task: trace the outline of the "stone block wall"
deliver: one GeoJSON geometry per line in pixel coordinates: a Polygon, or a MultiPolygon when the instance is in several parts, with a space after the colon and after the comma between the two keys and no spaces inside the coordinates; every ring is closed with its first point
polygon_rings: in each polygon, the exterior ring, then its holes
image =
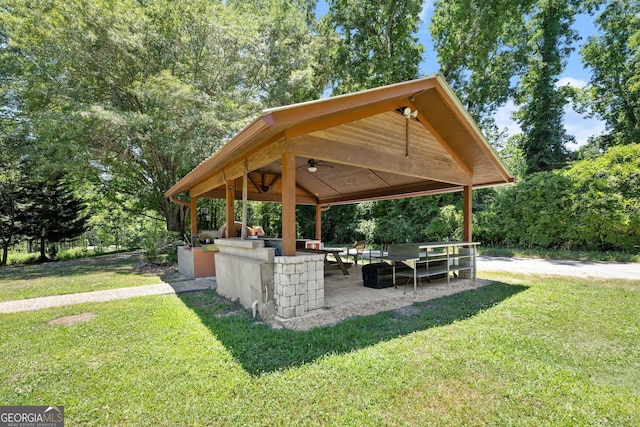
{"type": "Polygon", "coordinates": [[[274,297],[277,315],[283,318],[289,318],[301,316],[310,311],[324,307],[324,254],[306,254],[292,257],[282,256],[275,257],[274,280],[274,297]]]}

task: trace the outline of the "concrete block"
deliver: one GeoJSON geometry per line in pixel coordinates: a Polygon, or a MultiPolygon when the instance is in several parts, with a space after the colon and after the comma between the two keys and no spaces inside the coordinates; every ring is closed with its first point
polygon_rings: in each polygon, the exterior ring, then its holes
{"type": "Polygon", "coordinates": [[[291,275],[289,274],[283,274],[282,277],[281,282],[283,286],[291,286],[291,275]]]}
{"type": "Polygon", "coordinates": [[[307,283],[307,288],[308,292],[315,291],[317,288],[317,282],[314,277],[314,279],[313,280],[309,280],[305,283],[307,283]]]}
{"type": "Polygon", "coordinates": [[[300,299],[299,295],[294,295],[288,298],[290,298],[290,305],[292,306],[296,306],[300,304],[300,299]]]}
{"type": "Polygon", "coordinates": [[[296,285],[296,286],[300,284],[300,274],[299,274],[295,273],[297,274],[292,274],[289,278],[289,283],[292,285],[296,285]]]}
{"type": "Polygon", "coordinates": [[[324,278],[324,271],[323,269],[321,270],[316,270],[315,276],[316,280],[320,280],[324,278]]]}
{"type": "Polygon", "coordinates": [[[302,295],[306,294],[307,290],[307,286],[306,283],[300,283],[295,286],[295,294],[298,295],[302,295]]]}
{"type": "Polygon", "coordinates": [[[283,313],[281,316],[284,318],[291,318],[296,316],[296,311],[294,307],[286,307],[283,309],[283,313]]]}
{"type": "Polygon", "coordinates": [[[292,296],[296,294],[296,287],[294,286],[289,286],[284,286],[283,289],[282,295],[288,297],[292,296]]]}
{"type": "Polygon", "coordinates": [[[289,275],[294,274],[295,272],[296,264],[287,263],[289,264],[283,264],[283,273],[289,275]]]}
{"type": "Polygon", "coordinates": [[[297,317],[301,316],[305,314],[305,307],[301,305],[295,307],[295,316],[297,317]]]}
{"type": "Polygon", "coordinates": [[[298,274],[299,274],[305,271],[305,269],[306,263],[299,263],[295,265],[296,270],[294,271],[298,274]]]}
{"type": "Polygon", "coordinates": [[[307,301],[306,308],[307,311],[311,311],[317,309],[316,305],[316,301],[314,300],[310,300],[312,301],[307,301]]]}
{"type": "Polygon", "coordinates": [[[278,307],[284,307],[284,308],[292,306],[291,305],[291,297],[287,296],[280,296],[278,299],[277,303],[278,307]]]}

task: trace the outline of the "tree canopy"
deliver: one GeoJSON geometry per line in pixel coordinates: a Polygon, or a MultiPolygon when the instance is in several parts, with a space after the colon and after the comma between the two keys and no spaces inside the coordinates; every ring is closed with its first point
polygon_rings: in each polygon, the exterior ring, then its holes
{"type": "Polygon", "coordinates": [[[418,41],[416,33],[420,24],[419,16],[422,6],[422,0],[385,0],[381,1],[345,0],[328,0],[329,10],[325,23],[338,36],[331,52],[331,79],[334,86],[334,94],[347,93],[417,78],[424,47],[418,41]]]}
{"type": "Polygon", "coordinates": [[[274,0],[258,2],[249,8],[244,2],[217,3],[204,0],[139,2],[131,0],[85,2],[76,0],[35,3],[16,0],[0,12],[6,26],[7,56],[22,68],[14,77],[36,139],[67,149],[67,154],[54,156],[64,164],[59,167],[68,171],[70,158],[78,167],[76,171],[85,179],[92,179],[114,195],[122,194],[137,201],[141,212],[145,208],[155,210],[164,217],[170,230],[184,230],[185,208],[163,198],[164,191],[216,149],[262,108],[276,104],[295,102],[318,96],[324,87],[323,78],[317,78],[313,54],[323,47],[312,37],[313,29],[308,22],[308,4],[274,0]]]}
{"type": "Polygon", "coordinates": [[[636,143],[640,140],[640,2],[631,0],[616,0],[607,2],[603,12],[595,19],[599,34],[590,37],[580,50],[584,64],[591,68],[592,74],[589,84],[582,93],[582,105],[592,115],[605,121],[608,133],[597,141],[602,149],[612,145],[636,143]]]}

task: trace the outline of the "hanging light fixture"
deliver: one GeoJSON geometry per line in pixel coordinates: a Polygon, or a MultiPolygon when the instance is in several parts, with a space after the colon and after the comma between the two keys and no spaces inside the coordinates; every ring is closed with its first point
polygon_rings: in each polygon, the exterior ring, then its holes
{"type": "Polygon", "coordinates": [[[404,117],[408,119],[411,118],[415,119],[416,118],[418,113],[417,110],[413,110],[413,112],[410,107],[406,107],[403,111],[403,113],[404,117]]]}
{"type": "Polygon", "coordinates": [[[313,173],[317,171],[317,162],[313,159],[309,159],[308,162],[308,171],[311,173],[313,173]]]}

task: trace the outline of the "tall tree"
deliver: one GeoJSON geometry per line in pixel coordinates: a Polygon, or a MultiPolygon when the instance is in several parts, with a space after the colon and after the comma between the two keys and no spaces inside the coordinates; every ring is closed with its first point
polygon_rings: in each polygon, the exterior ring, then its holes
{"type": "Polygon", "coordinates": [[[606,123],[607,134],[598,142],[602,150],[612,145],[636,143],[640,142],[640,2],[636,0],[609,0],[604,10],[595,20],[599,35],[591,36],[580,50],[584,64],[591,68],[592,74],[589,84],[584,90],[581,99],[583,106],[592,116],[596,116],[606,123]]]}
{"type": "Polygon", "coordinates": [[[491,131],[494,124],[493,113],[509,99],[513,99],[518,107],[517,119],[525,134],[519,139],[527,164],[527,172],[552,169],[563,165],[566,159],[566,144],[570,139],[563,127],[563,109],[570,92],[556,85],[577,35],[571,26],[580,9],[576,0],[532,0],[479,2],[471,0],[436,1],[431,29],[442,70],[472,114],[486,130],[491,131]]]}
{"type": "Polygon", "coordinates": [[[521,40],[526,39],[526,17],[531,11],[535,0],[499,0],[487,2],[472,0],[435,0],[434,5],[434,12],[430,25],[430,31],[434,40],[434,45],[442,73],[461,99],[466,108],[479,123],[486,126],[493,122],[493,113],[514,94],[517,82],[513,77],[520,75],[524,68],[524,58],[521,40]]]}
{"type": "Polygon", "coordinates": [[[2,251],[0,258],[0,266],[6,265],[9,248],[22,238],[24,227],[24,215],[30,205],[24,185],[25,180],[26,158],[33,149],[29,146],[33,139],[29,137],[30,129],[29,122],[21,113],[22,107],[19,92],[19,82],[15,82],[15,76],[20,73],[20,64],[14,60],[12,48],[9,43],[0,21],[0,244],[2,251]]]}
{"type": "MultiPolygon", "coordinates": [[[[334,95],[342,94],[417,78],[424,48],[418,41],[417,34],[420,23],[420,13],[422,9],[422,1],[416,0],[329,0],[329,12],[324,18],[324,30],[328,33],[327,40],[331,40],[331,53],[329,61],[331,71],[330,76],[334,95]]],[[[362,219],[356,204],[333,207],[323,213],[322,228],[323,238],[330,241],[345,243],[364,237],[356,233],[358,220],[362,219]]]]}
{"type": "Polygon", "coordinates": [[[88,214],[84,212],[85,204],[75,196],[65,183],[63,175],[55,175],[44,180],[35,180],[27,184],[28,191],[24,197],[28,198],[32,204],[25,214],[25,234],[29,237],[36,239],[40,246],[40,261],[46,261],[46,243],[58,242],[64,239],[73,239],[85,232],[87,228],[88,214]]]}
{"type": "Polygon", "coordinates": [[[312,100],[319,98],[327,84],[327,72],[322,65],[327,54],[328,47],[319,36],[315,14],[315,0],[259,0],[243,1],[238,0],[228,3],[237,13],[247,17],[243,19],[252,26],[256,39],[252,46],[251,62],[253,85],[260,100],[266,107],[274,107],[312,100]]]}
{"type": "Polygon", "coordinates": [[[313,90],[322,91],[308,70],[312,55],[295,55],[308,50],[309,36],[294,43],[287,37],[300,27],[307,29],[307,7],[290,8],[286,17],[270,12],[264,20],[256,11],[239,13],[234,2],[213,2],[206,0],[160,0],[149,2],[126,0],[88,2],[75,0],[35,3],[24,0],[17,0],[0,10],[0,20],[6,24],[9,43],[16,48],[16,56],[25,64],[25,96],[37,139],[58,147],[58,157],[83,166],[79,171],[91,171],[93,179],[103,182],[106,189],[139,200],[140,212],[151,208],[164,217],[169,230],[182,230],[185,225],[186,209],[163,198],[164,191],[216,149],[267,103],[309,96],[313,90]],[[274,46],[285,40],[291,48],[277,51],[263,49],[262,39],[274,46]],[[264,63],[283,64],[288,55],[297,59],[278,69],[262,67],[264,63]],[[282,89],[287,83],[292,90],[282,89]],[[299,72],[304,78],[294,77],[299,72]]]}
{"type": "Polygon", "coordinates": [[[24,184],[25,178],[24,167],[16,153],[15,147],[11,146],[12,138],[3,132],[0,136],[0,245],[2,249],[2,254],[0,258],[0,266],[6,265],[9,248],[21,239],[25,231],[25,216],[31,205],[28,191],[24,184]]]}
{"type": "Polygon", "coordinates": [[[337,33],[338,39],[333,51],[331,60],[333,72],[332,79],[334,86],[334,94],[346,93],[417,78],[424,47],[420,44],[416,35],[421,22],[419,15],[422,8],[422,0],[328,0],[329,10],[325,23],[337,33]]]}
{"type": "Polygon", "coordinates": [[[573,49],[572,45],[579,35],[571,28],[577,11],[572,0],[541,0],[533,16],[529,22],[530,34],[527,45],[527,72],[522,76],[516,99],[519,105],[516,118],[523,131],[521,145],[527,166],[527,173],[557,169],[565,165],[567,158],[566,144],[574,139],[566,133],[563,122],[564,116],[564,107],[568,102],[569,92],[557,87],[559,77],[566,64],[566,58],[573,49]]]}

